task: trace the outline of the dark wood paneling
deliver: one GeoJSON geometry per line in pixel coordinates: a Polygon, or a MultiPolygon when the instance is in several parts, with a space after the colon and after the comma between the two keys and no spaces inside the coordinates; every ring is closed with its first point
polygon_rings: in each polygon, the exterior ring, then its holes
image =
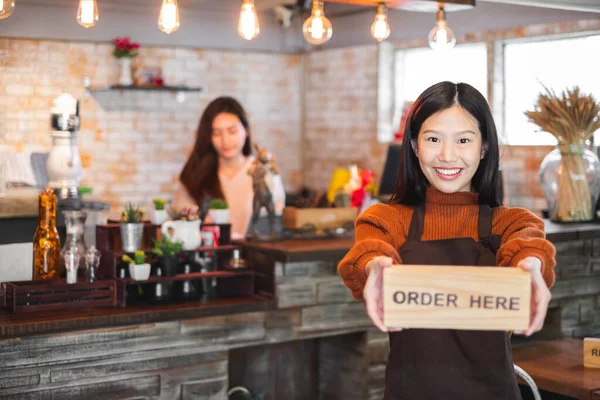
{"type": "Polygon", "coordinates": [[[300,341],[276,344],[268,346],[249,347],[230,351],[229,376],[230,387],[243,386],[247,388],[255,395],[264,395],[266,399],[304,400],[317,398],[317,365],[316,344],[314,340],[300,341]]]}

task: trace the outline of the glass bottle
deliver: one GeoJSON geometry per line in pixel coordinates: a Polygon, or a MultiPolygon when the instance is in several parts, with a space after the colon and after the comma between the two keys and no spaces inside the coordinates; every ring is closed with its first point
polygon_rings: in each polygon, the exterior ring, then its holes
{"type": "Polygon", "coordinates": [[[39,211],[38,226],[35,233],[33,243],[33,280],[50,280],[59,278],[61,265],[60,258],[60,240],[56,226],[56,197],[51,187],[46,187],[44,191],[39,195],[39,211]]]}

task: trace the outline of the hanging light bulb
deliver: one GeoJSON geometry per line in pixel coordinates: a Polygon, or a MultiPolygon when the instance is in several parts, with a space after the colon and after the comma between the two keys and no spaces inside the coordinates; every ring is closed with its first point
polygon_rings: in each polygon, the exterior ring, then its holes
{"type": "Polygon", "coordinates": [[[313,0],[313,6],[311,15],[303,24],[302,30],[304,38],[310,43],[316,45],[320,45],[328,41],[332,35],[332,26],[329,20],[325,16],[323,10],[323,0],[313,0]]]}
{"type": "Polygon", "coordinates": [[[243,0],[238,25],[238,32],[240,36],[247,40],[250,40],[254,38],[259,34],[260,30],[257,15],[254,4],[254,0],[243,0]]]}
{"type": "Polygon", "coordinates": [[[77,15],[77,22],[82,26],[86,28],[93,27],[97,22],[99,18],[97,4],[96,0],[80,0],[77,15]]]}
{"type": "Polygon", "coordinates": [[[7,18],[13,13],[15,5],[15,0],[0,0],[0,19],[4,19],[7,18]]]}
{"type": "Polygon", "coordinates": [[[177,0],[163,0],[159,16],[158,25],[160,30],[168,34],[172,33],[178,29],[180,24],[179,19],[179,11],[178,7],[177,0]]]}
{"type": "Polygon", "coordinates": [[[447,26],[445,18],[445,12],[443,6],[440,7],[437,13],[437,19],[435,27],[430,31],[428,38],[430,47],[435,50],[449,50],[453,48],[456,42],[456,39],[451,29],[447,26]]]}
{"type": "Polygon", "coordinates": [[[390,27],[387,18],[387,7],[384,3],[380,3],[377,8],[377,14],[373,23],[371,27],[371,33],[374,38],[379,41],[385,40],[390,34],[390,27]]]}

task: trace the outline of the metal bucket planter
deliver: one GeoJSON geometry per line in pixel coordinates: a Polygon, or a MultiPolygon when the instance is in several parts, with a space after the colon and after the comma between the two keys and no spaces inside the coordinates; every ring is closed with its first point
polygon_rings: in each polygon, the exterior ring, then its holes
{"type": "Polygon", "coordinates": [[[122,248],[123,251],[131,253],[142,248],[142,242],[144,223],[140,222],[138,223],[121,223],[120,225],[122,248]]]}

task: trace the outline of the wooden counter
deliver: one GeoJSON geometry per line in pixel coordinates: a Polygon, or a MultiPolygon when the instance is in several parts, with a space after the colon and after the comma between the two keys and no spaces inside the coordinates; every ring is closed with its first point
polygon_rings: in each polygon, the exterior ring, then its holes
{"type": "Polygon", "coordinates": [[[354,244],[354,238],[326,238],[324,239],[304,239],[290,240],[271,242],[245,241],[240,242],[247,250],[263,253],[273,258],[279,262],[296,262],[319,261],[340,261],[354,244]]]}
{"type": "Polygon", "coordinates": [[[567,396],[581,400],[595,400],[600,399],[600,369],[583,368],[583,341],[575,339],[564,339],[521,346],[513,348],[513,361],[530,375],[540,389],[550,392],[567,396]]]}
{"type": "Polygon", "coordinates": [[[273,300],[263,296],[255,296],[251,298],[216,300],[207,303],[197,302],[136,306],[124,308],[112,308],[80,309],[59,311],[12,314],[4,310],[0,311],[0,338],[34,334],[55,333],[82,329],[105,328],[117,326],[143,324],[203,317],[269,310],[273,308],[273,300]]]}

